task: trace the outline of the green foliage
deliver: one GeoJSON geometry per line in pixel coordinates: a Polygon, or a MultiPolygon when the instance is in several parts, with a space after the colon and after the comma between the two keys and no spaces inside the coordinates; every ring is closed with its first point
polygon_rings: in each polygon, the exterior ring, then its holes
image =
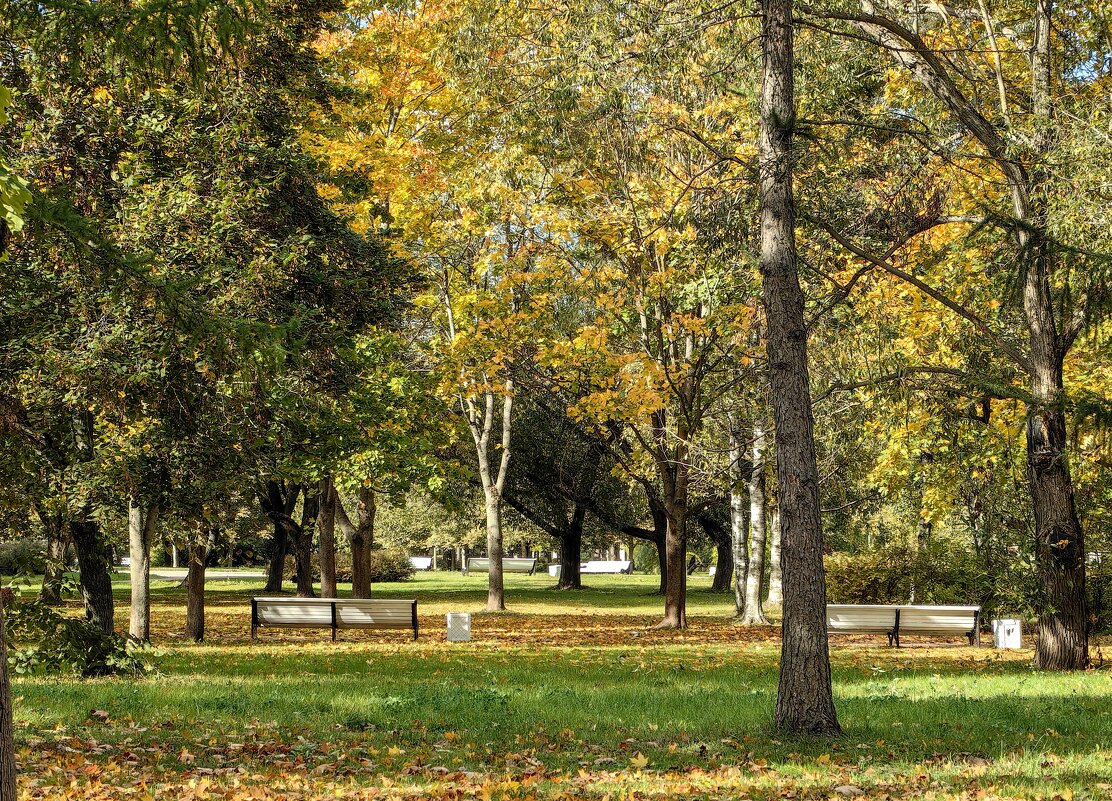
{"type": "Polygon", "coordinates": [[[0,542],[0,575],[13,576],[28,574],[42,574],[45,570],[47,562],[46,545],[41,540],[29,539],[22,539],[6,542],[0,542]]]}
{"type": "Polygon", "coordinates": [[[916,552],[905,546],[897,545],[855,554],[835,554],[826,557],[828,599],[830,603],[875,604],[908,603],[913,591],[916,604],[987,604],[992,598],[992,581],[973,553],[963,548],[942,543],[933,543],[916,552]]]}
{"type": "MultiPolygon", "coordinates": [[[[371,578],[372,583],[405,581],[413,576],[414,570],[405,551],[397,548],[377,548],[372,551],[371,578]]],[[[352,559],[350,551],[339,551],[336,555],[336,566],[337,582],[349,584],[352,580],[352,559]]],[[[296,564],[293,556],[288,556],[286,560],[286,574],[292,582],[296,580],[296,564]]],[[[314,551],[312,558],[312,571],[314,581],[320,581],[319,553],[314,551]]]]}
{"type": "Polygon", "coordinates": [[[107,635],[98,627],[83,619],[66,616],[55,608],[37,601],[8,605],[5,611],[8,636],[15,642],[10,664],[16,674],[63,674],[86,678],[113,675],[141,676],[154,669],[148,659],[152,652],[150,647],[136,646],[117,634],[107,635]]]}

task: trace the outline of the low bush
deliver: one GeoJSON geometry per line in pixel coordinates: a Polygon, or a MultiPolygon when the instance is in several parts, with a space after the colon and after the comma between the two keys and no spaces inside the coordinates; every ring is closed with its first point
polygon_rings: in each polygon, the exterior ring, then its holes
{"type": "Polygon", "coordinates": [[[86,620],[63,615],[55,608],[36,600],[30,602],[9,604],[5,609],[7,633],[15,645],[10,655],[10,668],[17,673],[67,674],[84,678],[114,675],[142,675],[153,669],[145,657],[152,651],[148,646],[136,646],[117,634],[107,634],[86,620]]]}
{"type": "Polygon", "coordinates": [[[828,602],[833,603],[860,604],[885,604],[908,603],[914,593],[914,602],[924,604],[955,605],[976,604],[991,607],[994,596],[993,582],[974,554],[966,549],[944,543],[933,543],[916,551],[904,546],[891,546],[866,552],[833,554],[825,558],[828,602]]]}
{"type": "Polygon", "coordinates": [[[43,541],[35,539],[20,539],[6,542],[0,542],[0,575],[14,576],[22,574],[42,574],[45,570],[47,561],[46,546],[43,541]]]}
{"type": "MultiPolygon", "coordinates": [[[[388,548],[377,548],[372,550],[371,565],[371,582],[396,582],[408,580],[415,572],[407,554],[400,549],[388,548]]],[[[336,554],[336,572],[337,582],[350,583],[352,579],[352,561],[350,552],[341,552],[336,554]]],[[[296,575],[296,564],[293,556],[288,556],[286,562],[286,575],[293,581],[296,575]]],[[[313,580],[319,582],[320,576],[319,554],[314,551],[312,559],[313,580]]]]}

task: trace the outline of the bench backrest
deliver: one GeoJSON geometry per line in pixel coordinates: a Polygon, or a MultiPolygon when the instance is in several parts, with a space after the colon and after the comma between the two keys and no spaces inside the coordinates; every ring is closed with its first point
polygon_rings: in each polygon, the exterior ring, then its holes
{"type": "Polygon", "coordinates": [[[253,598],[258,624],[265,626],[321,626],[330,627],[332,618],[331,599],[299,598],[285,597],[265,598],[253,598]]]}
{"type": "Polygon", "coordinates": [[[257,624],[266,627],[332,627],[332,606],[336,605],[336,628],[393,628],[408,629],[414,627],[415,600],[381,599],[346,599],[277,597],[253,599],[257,624]]]}
{"type": "Polygon", "coordinates": [[[896,607],[884,605],[827,605],[827,627],[830,632],[891,633],[896,627],[896,607]]]}
{"type": "Polygon", "coordinates": [[[977,624],[980,608],[975,606],[900,606],[900,615],[899,626],[901,632],[930,633],[944,634],[949,633],[967,633],[973,630],[977,624]]]}
{"type": "Polygon", "coordinates": [[[414,627],[416,601],[396,599],[339,599],[336,606],[337,620],[337,628],[409,629],[414,627]]]}
{"type": "Polygon", "coordinates": [[[418,571],[429,570],[432,568],[432,563],[433,561],[431,557],[411,556],[410,555],[409,560],[413,568],[418,571]]]}
{"type": "Polygon", "coordinates": [[[632,565],[630,561],[617,560],[596,560],[589,561],[581,565],[580,572],[588,574],[598,574],[629,573],[632,565]]]}
{"type": "MultiPolygon", "coordinates": [[[[503,573],[533,573],[536,565],[536,558],[514,558],[502,558],[503,573]]],[[[484,558],[473,557],[468,559],[467,566],[467,572],[477,572],[482,573],[489,572],[489,558],[484,558]]]]}

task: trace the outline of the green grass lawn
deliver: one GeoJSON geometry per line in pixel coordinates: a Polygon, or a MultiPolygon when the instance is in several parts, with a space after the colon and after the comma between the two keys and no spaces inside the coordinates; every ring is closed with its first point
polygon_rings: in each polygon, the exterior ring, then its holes
{"type": "MultiPolygon", "coordinates": [[[[89,680],[17,678],[13,687],[26,798],[681,798],[1112,798],[1112,672],[1046,675],[1030,668],[1030,650],[1007,654],[937,641],[889,650],[881,637],[833,642],[835,694],[846,736],[834,741],[785,739],[771,731],[779,643],[775,629],[744,629],[730,622],[731,598],[710,592],[705,577],[697,578],[690,601],[691,627],[687,632],[652,632],[661,608],[653,577],[598,576],[583,592],[553,591],[549,577],[508,577],[509,614],[476,616],[472,643],[450,644],[444,640],[443,613],[478,610],[485,600],[485,578],[423,573],[408,583],[375,587],[378,597],[417,597],[423,633],[416,644],[403,633],[348,633],[334,646],[325,631],[264,630],[256,644],[248,637],[250,586],[237,580],[211,583],[209,641],[199,646],[181,640],[184,592],[172,582],[159,583],[153,596],[158,672],[150,678],[89,680]]],[[[118,623],[126,626],[126,587],[120,584],[118,623]]]]}

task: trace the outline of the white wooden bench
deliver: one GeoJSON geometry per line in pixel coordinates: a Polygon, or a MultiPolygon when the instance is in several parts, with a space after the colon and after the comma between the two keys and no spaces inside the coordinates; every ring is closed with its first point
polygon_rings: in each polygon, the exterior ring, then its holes
{"type": "Polygon", "coordinates": [[[827,627],[830,634],[874,633],[887,635],[890,645],[900,646],[900,635],[932,635],[951,636],[960,635],[966,637],[971,645],[980,645],[980,606],[878,605],[827,605],[827,627]]]}
{"type": "Polygon", "coordinates": [[[581,574],[629,574],[632,570],[632,561],[612,560],[608,561],[602,560],[584,562],[580,568],[581,574]]]}
{"type": "MultiPolygon", "coordinates": [[[[533,558],[517,558],[509,557],[502,560],[503,573],[519,573],[534,574],[537,560],[533,558]]],[[[489,573],[489,559],[473,557],[468,559],[463,571],[464,576],[473,572],[480,573],[489,573]]]]}
{"type": "Polygon", "coordinates": [[[336,641],[338,629],[412,629],[414,641],[418,638],[417,600],[379,599],[274,597],[251,598],[251,639],[257,638],[257,629],[265,627],[298,628],[331,628],[332,641],[336,641]]]}
{"type": "Polygon", "coordinates": [[[431,570],[433,561],[432,557],[410,556],[409,560],[414,570],[419,571],[424,571],[431,570]]]}

